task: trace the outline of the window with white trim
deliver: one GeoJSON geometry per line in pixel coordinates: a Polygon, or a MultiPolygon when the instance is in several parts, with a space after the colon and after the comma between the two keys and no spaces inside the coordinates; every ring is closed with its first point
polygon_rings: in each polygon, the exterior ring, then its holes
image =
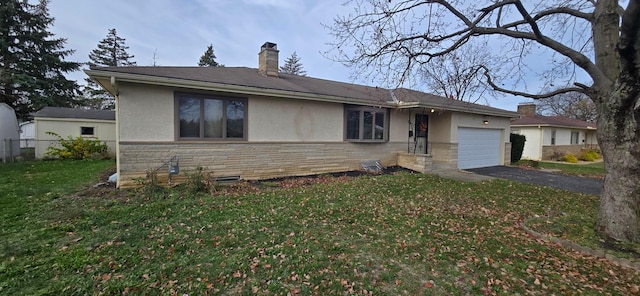
{"type": "Polygon", "coordinates": [[[81,126],[80,129],[81,129],[80,132],[81,136],[95,136],[95,129],[96,128],[92,127],[81,126]]]}
{"type": "Polygon", "coordinates": [[[384,142],[388,140],[388,123],[389,119],[388,110],[386,109],[358,106],[345,106],[345,138],[347,141],[360,142],[384,142]]]}

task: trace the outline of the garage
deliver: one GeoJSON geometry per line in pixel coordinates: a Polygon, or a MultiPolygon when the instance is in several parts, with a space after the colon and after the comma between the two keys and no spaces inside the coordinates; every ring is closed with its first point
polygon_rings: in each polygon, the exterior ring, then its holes
{"type": "Polygon", "coordinates": [[[467,128],[458,128],[458,169],[464,169],[495,166],[500,164],[501,130],[493,129],[467,128]]]}

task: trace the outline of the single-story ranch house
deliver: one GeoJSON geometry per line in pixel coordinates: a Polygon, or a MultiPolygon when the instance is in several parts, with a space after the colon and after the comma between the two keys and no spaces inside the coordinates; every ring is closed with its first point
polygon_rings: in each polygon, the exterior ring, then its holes
{"type": "Polygon", "coordinates": [[[511,129],[513,133],[524,135],[526,140],[522,156],[523,159],[536,160],[556,160],[568,153],[578,156],[582,150],[600,150],[597,140],[597,133],[596,124],[575,119],[559,116],[545,116],[536,114],[536,104],[522,104],[518,106],[518,112],[523,116],[512,120],[511,125],[511,129]]]}
{"type": "MultiPolygon", "coordinates": [[[[445,98],[403,88],[393,90],[287,74],[278,72],[278,52],[276,44],[267,42],[260,48],[258,69],[242,67],[103,67],[90,69],[85,72],[116,98],[118,187],[134,187],[136,178],[144,177],[147,171],[158,169],[158,178],[166,180],[168,174],[166,163],[171,159],[178,160],[181,173],[201,166],[215,177],[251,180],[346,171],[360,169],[363,163],[378,161],[384,166],[400,165],[421,172],[443,169],[459,169],[506,164],[510,158],[510,118],[517,117],[518,113],[445,98]]],[[[181,174],[174,179],[179,183],[181,174]]]]}
{"type": "Polygon", "coordinates": [[[114,157],[116,149],[115,112],[107,110],[90,110],[70,108],[54,107],[45,107],[34,114],[35,130],[35,158],[46,158],[47,148],[53,145],[58,145],[58,138],[48,132],[56,133],[64,139],[80,137],[91,139],[97,139],[106,143],[109,147],[109,153],[114,157]]]}

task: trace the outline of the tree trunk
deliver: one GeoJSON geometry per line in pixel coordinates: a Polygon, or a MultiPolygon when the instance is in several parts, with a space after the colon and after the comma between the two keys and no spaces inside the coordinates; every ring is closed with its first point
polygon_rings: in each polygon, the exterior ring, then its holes
{"type": "Polygon", "coordinates": [[[632,76],[627,73],[620,76],[614,90],[597,102],[599,115],[598,122],[598,139],[603,155],[605,167],[605,174],[604,187],[600,199],[596,231],[611,243],[620,242],[640,242],[640,127],[640,110],[635,109],[639,91],[638,82],[631,80],[632,76]]]}

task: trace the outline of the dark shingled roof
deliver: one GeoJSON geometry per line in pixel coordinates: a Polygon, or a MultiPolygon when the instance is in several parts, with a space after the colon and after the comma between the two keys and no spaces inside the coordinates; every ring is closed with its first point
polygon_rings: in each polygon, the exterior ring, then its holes
{"type": "Polygon", "coordinates": [[[34,114],[34,117],[62,118],[86,119],[107,120],[115,120],[115,112],[111,110],[91,110],[70,108],[54,107],[45,107],[34,114]]]}
{"type": "Polygon", "coordinates": [[[511,126],[521,126],[542,125],[564,127],[570,127],[584,129],[596,129],[596,124],[583,121],[560,116],[549,116],[536,115],[532,116],[525,116],[511,121],[511,126]]]}
{"type": "Polygon", "coordinates": [[[245,67],[151,67],[138,66],[134,67],[94,67],[88,72],[99,71],[114,72],[115,76],[126,75],[138,75],[160,79],[166,79],[190,81],[228,85],[259,89],[285,91],[324,96],[328,96],[360,101],[364,104],[376,104],[385,105],[394,100],[394,95],[397,100],[405,102],[421,103],[438,108],[464,110],[471,112],[497,113],[505,116],[514,117],[518,116],[515,112],[446,98],[418,91],[402,88],[393,90],[393,95],[389,89],[328,80],[310,77],[279,73],[277,77],[272,77],[259,73],[258,69],[245,67]]]}

